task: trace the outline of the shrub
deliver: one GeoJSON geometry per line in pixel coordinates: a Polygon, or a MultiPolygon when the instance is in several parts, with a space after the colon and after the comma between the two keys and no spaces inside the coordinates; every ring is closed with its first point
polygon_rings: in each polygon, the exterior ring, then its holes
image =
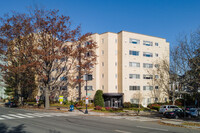
{"type": "Polygon", "coordinates": [[[69,104],[68,100],[66,100],[62,103],[65,105],[69,105],[69,104]]]}
{"type": "Polygon", "coordinates": [[[103,108],[101,106],[97,106],[96,105],[95,110],[101,110],[103,108]]]}
{"type": "Polygon", "coordinates": [[[82,100],[81,100],[77,102],[77,106],[83,106],[84,105],[84,101],[82,100]]]}
{"type": "Polygon", "coordinates": [[[150,104],[146,107],[150,107],[148,108],[153,109],[159,111],[161,105],[162,105],[164,104],[153,103],[155,104],[150,104]]]}
{"type": "Polygon", "coordinates": [[[105,107],[105,108],[107,111],[111,111],[109,110],[113,108],[110,107],[105,107]]]}
{"type": "Polygon", "coordinates": [[[102,108],[101,111],[106,111],[106,109],[104,108],[102,108]]]}
{"type": "Polygon", "coordinates": [[[124,102],[123,107],[126,108],[131,108],[131,103],[129,102],[124,102]]]}
{"type": "Polygon", "coordinates": [[[97,90],[95,95],[94,98],[94,103],[95,107],[98,106],[104,107],[104,102],[103,95],[103,91],[101,90],[97,90]]]}
{"type": "MultiPolygon", "coordinates": [[[[131,107],[134,108],[139,108],[139,104],[131,104],[131,107]]],[[[140,108],[144,108],[143,107],[140,103],[140,108]]]]}

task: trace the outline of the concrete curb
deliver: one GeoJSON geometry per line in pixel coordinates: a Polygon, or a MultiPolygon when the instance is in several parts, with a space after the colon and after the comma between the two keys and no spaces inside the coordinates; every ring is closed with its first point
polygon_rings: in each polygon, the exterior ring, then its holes
{"type": "Polygon", "coordinates": [[[175,126],[189,128],[196,129],[200,129],[200,126],[194,126],[184,125],[184,122],[182,121],[171,121],[167,120],[169,121],[165,120],[161,120],[160,123],[165,124],[171,126],[175,126]]]}

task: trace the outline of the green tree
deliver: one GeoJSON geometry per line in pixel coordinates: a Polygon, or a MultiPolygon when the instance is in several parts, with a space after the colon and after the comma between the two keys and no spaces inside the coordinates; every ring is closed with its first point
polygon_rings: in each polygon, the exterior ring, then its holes
{"type": "Polygon", "coordinates": [[[103,91],[101,90],[97,90],[95,94],[94,100],[94,104],[95,106],[99,106],[104,107],[104,102],[103,95],[103,91]]]}

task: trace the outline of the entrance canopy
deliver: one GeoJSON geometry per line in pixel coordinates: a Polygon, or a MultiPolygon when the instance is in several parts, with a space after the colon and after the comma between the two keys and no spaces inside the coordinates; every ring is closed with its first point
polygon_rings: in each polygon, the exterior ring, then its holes
{"type": "Polygon", "coordinates": [[[105,107],[109,107],[116,108],[123,107],[123,95],[125,94],[121,93],[105,93],[103,94],[104,102],[105,107]]]}

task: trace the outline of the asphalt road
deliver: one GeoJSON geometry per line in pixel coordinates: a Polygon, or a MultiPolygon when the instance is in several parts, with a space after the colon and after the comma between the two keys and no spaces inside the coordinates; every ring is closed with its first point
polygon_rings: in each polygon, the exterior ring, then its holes
{"type": "Polygon", "coordinates": [[[47,112],[29,111],[21,109],[11,108],[0,107],[0,133],[177,133],[199,133],[200,130],[191,129],[161,125],[154,121],[155,122],[133,121],[122,119],[118,119],[106,118],[98,116],[87,116],[73,115],[69,113],[61,113],[47,112]]]}

